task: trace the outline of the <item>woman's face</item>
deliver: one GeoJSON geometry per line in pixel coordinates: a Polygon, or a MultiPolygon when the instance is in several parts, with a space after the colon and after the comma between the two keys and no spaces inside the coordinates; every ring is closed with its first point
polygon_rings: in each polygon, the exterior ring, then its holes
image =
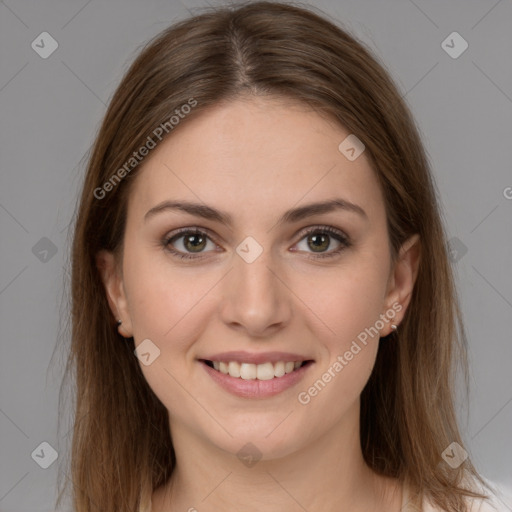
{"type": "MultiPolygon", "coordinates": [[[[338,426],[355,433],[359,412],[359,397],[373,369],[380,336],[386,336],[403,317],[413,283],[408,263],[391,266],[383,195],[364,151],[358,158],[349,140],[339,147],[350,133],[299,105],[267,97],[221,104],[184,124],[151,152],[140,171],[130,194],[122,260],[117,272],[103,273],[113,313],[122,320],[121,334],[133,337],[141,357],[140,365],[150,387],[169,411],[171,433],[187,432],[200,442],[235,454],[249,441],[267,459],[296,452],[338,426]],[[308,363],[287,374],[294,361],[308,363]]],[[[100,257],[107,270],[115,268],[111,254],[100,257]]]]}

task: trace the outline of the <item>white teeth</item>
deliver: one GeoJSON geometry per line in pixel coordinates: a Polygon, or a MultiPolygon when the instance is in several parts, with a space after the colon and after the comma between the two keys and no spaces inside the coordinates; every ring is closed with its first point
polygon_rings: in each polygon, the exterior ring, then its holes
{"type": "Polygon", "coordinates": [[[274,364],[274,376],[277,377],[282,377],[284,374],[285,376],[285,363],[283,362],[278,362],[274,364]]]}
{"type": "Polygon", "coordinates": [[[269,363],[260,364],[256,366],[257,374],[256,376],[258,380],[269,380],[274,378],[274,366],[272,363],[268,362],[269,363]]]}
{"type": "MultiPolygon", "coordinates": [[[[241,364],[240,365],[240,370],[239,374],[242,379],[247,380],[251,380],[256,379],[257,374],[257,370],[256,365],[253,364],[243,363],[241,364]]],[[[230,376],[237,376],[235,375],[231,375],[230,373],[230,376]]]]}
{"type": "Polygon", "coordinates": [[[230,376],[236,377],[240,377],[241,375],[241,365],[237,362],[233,361],[228,363],[228,372],[230,376]]]}
{"type": "Polygon", "coordinates": [[[235,378],[241,378],[245,380],[270,380],[276,377],[281,377],[301,367],[303,361],[286,361],[288,362],[281,361],[274,363],[269,362],[261,364],[243,363],[239,363],[236,361],[223,362],[213,361],[213,365],[214,369],[235,378]]]}

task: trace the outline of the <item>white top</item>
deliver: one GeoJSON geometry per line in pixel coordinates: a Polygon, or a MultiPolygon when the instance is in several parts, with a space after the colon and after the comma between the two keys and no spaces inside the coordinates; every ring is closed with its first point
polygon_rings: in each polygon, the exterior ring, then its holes
{"type": "MultiPolygon", "coordinates": [[[[498,504],[492,498],[491,502],[480,499],[467,497],[467,501],[470,505],[470,512],[511,512],[504,504],[498,504]]],[[[401,512],[417,512],[416,507],[408,506],[409,498],[409,487],[404,484],[403,487],[402,497],[401,512]]],[[[424,498],[422,506],[422,512],[444,512],[443,510],[432,504],[429,499],[424,498]]]]}
{"type": "MultiPolygon", "coordinates": [[[[481,499],[474,499],[468,498],[468,501],[471,505],[470,512],[510,512],[509,508],[502,504],[499,504],[492,500],[492,504],[481,499]]],[[[402,488],[401,512],[418,512],[417,510],[408,504],[409,500],[409,488],[405,483],[402,488]]],[[[435,506],[428,500],[424,499],[422,512],[445,512],[435,506]]],[[[152,512],[152,501],[150,500],[147,512],[152,512]]]]}

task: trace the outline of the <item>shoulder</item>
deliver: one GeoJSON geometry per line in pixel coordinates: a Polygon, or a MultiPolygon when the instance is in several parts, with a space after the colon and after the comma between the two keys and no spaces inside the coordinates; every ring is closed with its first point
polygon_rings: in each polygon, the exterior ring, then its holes
{"type": "MultiPolygon", "coordinates": [[[[468,512],[512,512],[512,487],[503,484],[483,478],[487,486],[485,488],[480,484],[476,484],[467,477],[464,481],[466,488],[471,489],[489,497],[487,499],[466,497],[466,501],[468,512]]],[[[422,504],[422,512],[446,512],[433,504],[429,497],[424,496],[422,504]]],[[[404,488],[404,496],[408,499],[409,487],[407,484],[404,488]]]]}

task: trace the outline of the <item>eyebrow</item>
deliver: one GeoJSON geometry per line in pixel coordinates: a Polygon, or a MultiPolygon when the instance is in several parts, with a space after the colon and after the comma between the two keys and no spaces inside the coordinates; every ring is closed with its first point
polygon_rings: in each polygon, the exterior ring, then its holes
{"type": "MultiPolygon", "coordinates": [[[[327,201],[312,203],[299,207],[287,210],[281,217],[275,225],[297,222],[311,216],[328,213],[339,210],[355,213],[368,220],[366,212],[359,206],[346,200],[339,198],[335,198],[327,201]]],[[[176,210],[181,211],[209,220],[219,222],[227,226],[232,226],[232,219],[231,215],[209,206],[203,204],[184,201],[165,201],[152,208],[145,214],[144,219],[146,221],[150,218],[162,212],[176,210]]]]}

